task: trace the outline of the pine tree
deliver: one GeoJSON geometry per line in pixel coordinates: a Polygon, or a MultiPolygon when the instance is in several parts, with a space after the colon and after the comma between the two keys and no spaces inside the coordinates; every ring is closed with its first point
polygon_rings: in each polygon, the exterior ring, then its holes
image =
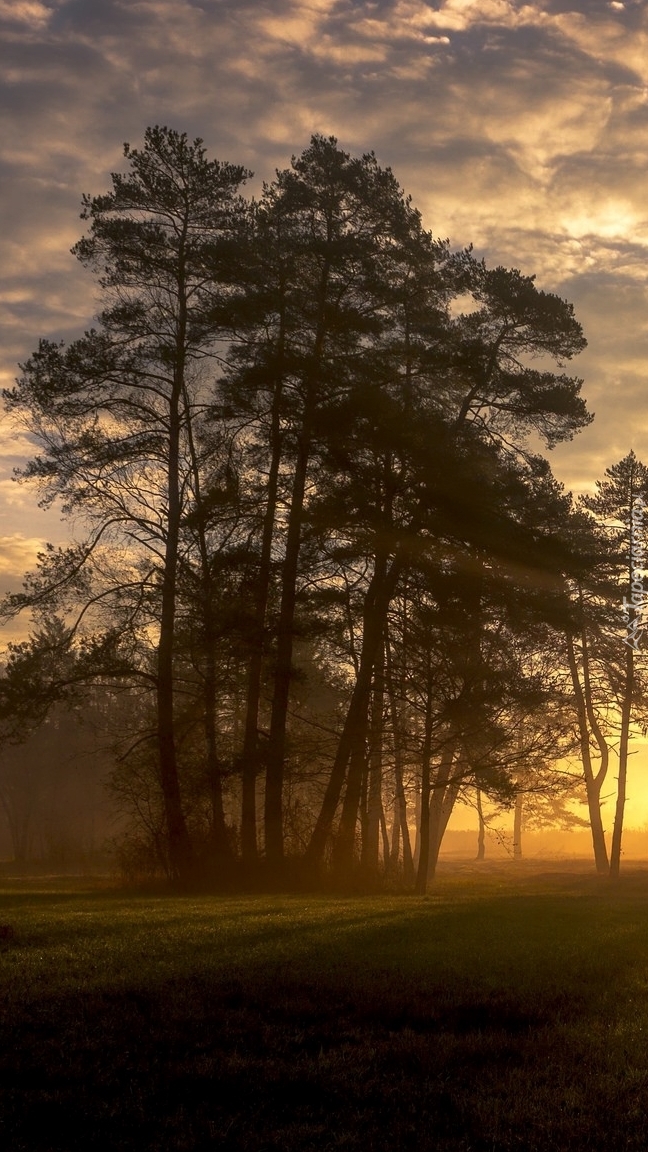
{"type": "Polygon", "coordinates": [[[104,298],[98,328],[66,348],[43,340],[36,354],[25,364],[17,388],[6,394],[10,408],[25,417],[43,452],[25,471],[41,483],[49,500],[61,498],[65,507],[94,524],[93,542],[86,548],[85,563],[90,563],[96,541],[110,536],[150,558],[149,586],[159,598],[159,626],[156,652],[157,744],[172,871],[180,879],[191,872],[191,846],[182,807],[174,723],[174,649],[181,522],[188,493],[200,505],[191,435],[201,401],[198,368],[209,357],[216,365],[217,341],[231,325],[236,285],[236,238],[243,210],[236,190],[248,174],[243,168],[207,159],[201,142],[166,128],[148,128],[142,151],[124,146],[129,172],[112,176],[112,190],[104,195],[84,198],[83,218],[90,222],[90,231],[72,250],[83,264],[98,272],[104,298]]]}

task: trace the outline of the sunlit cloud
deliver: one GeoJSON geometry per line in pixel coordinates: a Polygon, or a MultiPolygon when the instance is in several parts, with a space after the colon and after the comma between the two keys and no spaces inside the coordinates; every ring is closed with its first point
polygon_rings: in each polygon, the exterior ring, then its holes
{"type": "Polygon", "coordinates": [[[641,219],[628,203],[623,201],[613,201],[597,205],[594,210],[584,210],[579,214],[563,216],[563,223],[567,231],[574,237],[597,236],[604,239],[630,239],[636,236],[640,228],[641,219]]]}
{"type": "MultiPolygon", "coordinates": [[[[645,4],[584,0],[548,4],[510,0],[267,0],[134,0],[0,1],[5,60],[2,75],[0,178],[3,200],[0,269],[1,384],[8,387],[40,336],[71,339],[90,323],[98,307],[95,284],[68,252],[84,227],[78,217],[81,192],[105,190],[111,171],[122,168],[122,141],[138,144],[148,123],[166,123],[204,137],[209,153],[254,168],[253,191],[306,145],[313,130],[334,134],[353,152],[373,148],[411,194],[429,228],[458,246],[473,242],[478,254],[538,274],[538,283],[573,300],[591,346],[575,366],[598,420],[573,442],[552,454],[556,470],[569,484],[584,485],[631,445],[648,456],[648,430],[642,391],[648,347],[645,331],[648,227],[645,186],[648,163],[648,15],[645,4]]],[[[0,533],[61,539],[58,515],[39,511],[32,491],[11,481],[11,468],[31,451],[28,440],[14,440],[7,458],[0,457],[0,533]]]]}
{"type": "Polygon", "coordinates": [[[530,23],[535,23],[542,19],[542,15],[538,7],[531,5],[519,5],[503,0],[445,0],[433,11],[425,4],[403,4],[398,7],[405,9],[410,8],[416,11],[418,21],[427,25],[462,32],[476,24],[488,24],[507,27],[514,27],[530,23]]]}
{"type": "Polygon", "coordinates": [[[52,10],[37,0],[0,0],[0,22],[6,22],[10,24],[26,25],[31,28],[40,29],[46,26],[52,15],[52,10]]]}
{"type": "Polygon", "coordinates": [[[645,52],[648,45],[648,34],[643,26],[629,26],[621,20],[604,14],[600,19],[592,18],[588,12],[569,11],[555,16],[553,23],[557,31],[595,62],[612,62],[633,73],[644,82],[648,76],[648,57],[645,52]]]}
{"type": "MultiPolygon", "coordinates": [[[[44,549],[45,541],[36,537],[29,537],[17,532],[10,535],[0,535],[0,598],[21,590],[23,574],[34,567],[39,553],[44,549]]],[[[5,653],[9,644],[24,641],[30,632],[31,621],[28,615],[22,614],[2,621],[2,627],[0,633],[0,654],[5,653]]]]}
{"type": "Polygon", "coordinates": [[[38,553],[43,550],[44,540],[24,536],[18,533],[9,536],[0,535],[0,576],[4,577],[9,574],[13,574],[17,571],[27,569],[34,564],[38,553]]]}

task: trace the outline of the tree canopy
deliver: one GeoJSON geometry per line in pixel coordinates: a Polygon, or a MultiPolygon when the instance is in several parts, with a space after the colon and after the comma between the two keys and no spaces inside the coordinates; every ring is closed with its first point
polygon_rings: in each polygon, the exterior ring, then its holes
{"type": "MultiPolygon", "coordinates": [[[[399,869],[423,891],[456,798],[476,787],[507,803],[558,758],[589,750],[593,712],[583,694],[583,598],[601,603],[621,578],[601,521],[623,513],[609,482],[577,511],[537,449],[569,440],[592,420],[568,363],[586,344],[571,305],[516,269],[494,268],[432,235],[393,175],[372,153],[354,157],[320,135],[253,200],[240,193],[250,174],[242,166],[208,160],[201,141],[158,126],[147,130],[142,150],[125,147],[126,172],[113,174],[110,192],[82,200],[88,230],[72,251],[98,279],[101,307],[95,327],[67,346],[43,339],[4,401],[35,438],[39,450],[22,475],[86,531],[66,549],[48,551],[4,612],[30,609],[56,633],[55,651],[75,682],[128,685],[131,702],[131,752],[121,760],[116,785],[127,796],[134,773],[158,798],[165,844],[155,849],[169,874],[181,880],[264,866],[276,876],[331,868],[338,875],[399,869]]],[[[28,653],[15,651],[5,692],[30,675],[28,653]]],[[[621,700],[637,697],[627,672],[619,691],[621,700]]],[[[588,798],[597,804],[590,763],[588,798]]]]}

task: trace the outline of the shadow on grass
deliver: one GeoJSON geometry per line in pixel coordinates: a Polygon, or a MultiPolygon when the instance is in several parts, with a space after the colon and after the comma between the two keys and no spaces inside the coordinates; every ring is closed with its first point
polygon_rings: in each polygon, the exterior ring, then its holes
{"type": "MultiPolygon", "coordinates": [[[[648,921],[643,884],[617,900],[597,889],[463,898],[458,904],[429,901],[222,901],[193,901],[186,914],[184,940],[176,932],[184,917],[178,902],[135,902],[133,919],[113,927],[121,943],[131,943],[116,965],[102,969],[91,990],[61,972],[29,986],[5,1014],[1,1063],[3,1144],[13,1152],[87,1149],[94,1141],[112,1149],[222,1149],[226,1152],[299,1152],[345,1148],[357,1152],[413,1150],[460,1152],[645,1149],[648,1053],[638,975],[648,968],[648,921]],[[145,957],[140,948],[149,931],[154,937],[145,957]],[[229,915],[231,933],[217,932],[229,915]]],[[[38,928],[39,947],[48,938],[65,944],[61,965],[76,945],[91,947],[108,932],[105,920],[87,924],[74,920],[38,928]]],[[[121,907],[101,897],[101,917],[121,907]]]]}

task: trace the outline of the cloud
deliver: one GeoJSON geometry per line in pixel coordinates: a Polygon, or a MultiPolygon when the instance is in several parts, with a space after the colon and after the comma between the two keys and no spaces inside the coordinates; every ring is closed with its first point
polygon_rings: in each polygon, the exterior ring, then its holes
{"type": "Polygon", "coordinates": [[[38,538],[26,537],[18,532],[8,536],[0,534],[0,576],[4,578],[8,575],[13,575],[18,571],[25,571],[35,564],[37,554],[44,549],[44,541],[38,538]]]}
{"type": "MultiPolygon", "coordinates": [[[[11,0],[0,0],[2,37],[0,91],[2,231],[0,238],[2,384],[9,384],[40,335],[70,339],[90,323],[96,308],[94,283],[68,252],[84,227],[78,218],[80,194],[105,190],[111,171],[122,167],[122,141],[138,144],[148,123],[167,123],[204,138],[210,153],[255,169],[254,189],[306,145],[313,130],[335,134],[353,152],[374,148],[381,162],[391,164],[434,232],[461,246],[473,241],[479,254],[538,274],[539,284],[573,298],[591,344],[575,369],[583,375],[599,419],[572,444],[555,450],[558,474],[578,485],[626,450],[630,429],[637,449],[648,455],[642,387],[646,349],[644,320],[648,235],[645,183],[648,158],[648,14],[643,3],[610,4],[607,0],[436,0],[157,0],[11,0]]],[[[31,451],[28,441],[11,439],[11,449],[0,461],[0,532],[59,540],[64,529],[56,513],[39,511],[31,491],[10,482],[11,467],[31,451]]]]}
{"type": "Polygon", "coordinates": [[[0,0],[0,23],[4,23],[26,27],[30,29],[39,30],[46,26],[52,15],[51,9],[37,0],[0,0]]]}

